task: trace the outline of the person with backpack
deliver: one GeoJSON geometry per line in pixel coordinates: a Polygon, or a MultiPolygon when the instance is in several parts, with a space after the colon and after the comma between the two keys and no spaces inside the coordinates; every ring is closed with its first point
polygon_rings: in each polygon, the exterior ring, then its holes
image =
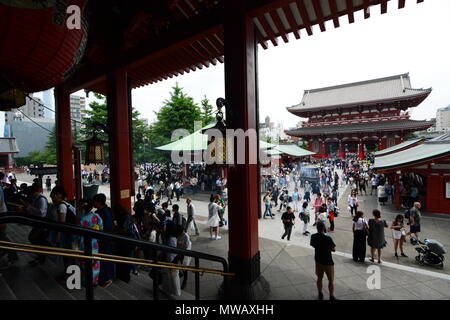
{"type": "Polygon", "coordinates": [[[294,225],[295,216],[291,208],[291,207],[288,206],[286,209],[287,211],[282,215],[281,219],[283,223],[285,231],[281,238],[283,241],[286,236],[287,236],[288,241],[290,241],[291,233],[292,233],[292,229],[294,225]]]}
{"type": "Polygon", "coordinates": [[[180,226],[184,228],[186,228],[187,219],[179,212],[179,206],[176,204],[172,206],[173,215],[172,218],[173,223],[180,226]]]}
{"type": "Polygon", "coordinates": [[[336,207],[331,197],[328,197],[327,202],[327,213],[328,219],[330,223],[330,227],[328,231],[330,232],[334,232],[334,226],[335,228],[334,222],[336,215],[335,216],[336,211],[336,207]]]}
{"type": "Polygon", "coordinates": [[[292,196],[293,204],[294,202],[294,212],[299,212],[299,202],[301,198],[299,192],[298,188],[295,188],[294,192],[292,196]]]}
{"type": "MultiPolygon", "coordinates": [[[[77,217],[76,210],[72,205],[66,202],[67,194],[64,188],[60,186],[57,186],[52,189],[50,196],[54,207],[56,220],[62,223],[66,223],[76,225],[77,221],[77,217]]],[[[72,249],[74,241],[74,236],[68,233],[52,232],[52,239],[56,246],[60,248],[67,249],[72,249]]],[[[63,257],[64,264],[64,268],[63,273],[65,276],[66,271],[69,266],[74,264],[74,259],[63,257]]]]}
{"type": "MultiPolygon", "coordinates": [[[[54,220],[48,207],[49,207],[47,198],[42,194],[42,187],[38,184],[34,183],[32,186],[27,189],[28,201],[22,200],[22,203],[26,206],[26,210],[29,215],[45,218],[49,219],[54,220]]],[[[35,245],[46,246],[51,246],[48,240],[49,232],[47,229],[37,228],[39,227],[33,227],[29,234],[28,238],[31,244],[35,245]]],[[[45,255],[38,255],[36,258],[28,263],[31,266],[36,266],[45,262],[45,255]]]]}
{"type": "Polygon", "coordinates": [[[300,219],[304,224],[303,235],[307,236],[311,233],[309,232],[308,231],[308,225],[310,221],[310,211],[308,207],[308,202],[304,202],[300,211],[299,217],[300,219]]]}

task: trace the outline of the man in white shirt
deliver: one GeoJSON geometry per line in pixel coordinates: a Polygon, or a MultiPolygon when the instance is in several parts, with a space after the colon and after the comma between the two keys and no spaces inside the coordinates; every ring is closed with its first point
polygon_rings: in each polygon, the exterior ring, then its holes
{"type": "Polygon", "coordinates": [[[199,236],[199,230],[196,223],[195,219],[195,215],[196,211],[195,207],[192,202],[192,199],[188,198],[186,199],[187,207],[187,214],[188,216],[185,228],[185,232],[187,233],[188,227],[191,222],[193,223],[195,230],[195,235],[198,236],[199,236]]]}

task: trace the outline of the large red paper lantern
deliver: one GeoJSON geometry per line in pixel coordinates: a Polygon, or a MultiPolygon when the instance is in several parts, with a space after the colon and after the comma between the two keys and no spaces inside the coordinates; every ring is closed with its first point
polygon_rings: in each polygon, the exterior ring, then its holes
{"type": "Polygon", "coordinates": [[[42,91],[56,86],[65,80],[83,57],[87,41],[88,28],[87,19],[87,0],[0,0],[0,82],[7,83],[11,86],[30,93],[42,91]],[[67,24],[68,17],[72,17],[72,12],[67,14],[67,7],[77,5],[81,10],[81,29],[68,29],[67,24]]]}

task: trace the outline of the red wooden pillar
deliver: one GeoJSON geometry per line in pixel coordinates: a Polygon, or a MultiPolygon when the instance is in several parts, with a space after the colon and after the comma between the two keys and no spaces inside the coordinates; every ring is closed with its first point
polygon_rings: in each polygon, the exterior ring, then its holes
{"type": "Polygon", "coordinates": [[[58,181],[59,185],[63,186],[67,194],[67,201],[73,201],[75,193],[74,178],[72,154],[72,137],[71,116],[70,93],[65,92],[60,88],[56,88],[55,91],[56,113],[56,130],[57,152],[58,174],[58,181]]]}
{"type": "MultiPolygon", "coordinates": [[[[245,146],[246,154],[246,163],[233,165],[228,168],[229,220],[229,255],[230,269],[237,275],[231,279],[231,285],[227,296],[240,299],[257,299],[265,297],[268,291],[268,284],[260,275],[260,260],[258,226],[258,218],[259,198],[258,194],[259,176],[259,164],[249,164],[249,142],[247,141],[245,146]]],[[[231,129],[257,130],[258,126],[257,111],[257,97],[256,70],[257,66],[255,33],[253,20],[246,12],[247,0],[227,0],[225,4],[225,21],[224,25],[225,37],[225,86],[226,98],[231,108],[227,114],[227,124],[231,129]]]]}
{"type": "Polygon", "coordinates": [[[339,140],[339,158],[341,159],[345,159],[345,155],[344,148],[342,140],[339,140]]]}
{"type": "Polygon", "coordinates": [[[109,134],[109,148],[111,187],[111,207],[115,210],[122,209],[131,214],[131,197],[132,189],[131,182],[132,176],[130,155],[132,152],[130,140],[130,107],[129,103],[127,73],[123,70],[119,69],[108,74],[107,79],[108,126],[110,131],[109,134]]]}
{"type": "Polygon", "coordinates": [[[360,160],[364,160],[365,157],[364,152],[364,144],[361,139],[360,142],[358,146],[359,146],[359,158],[360,160]]]}
{"type": "Polygon", "coordinates": [[[320,139],[319,140],[319,149],[318,158],[321,159],[325,158],[325,141],[320,139]]]}

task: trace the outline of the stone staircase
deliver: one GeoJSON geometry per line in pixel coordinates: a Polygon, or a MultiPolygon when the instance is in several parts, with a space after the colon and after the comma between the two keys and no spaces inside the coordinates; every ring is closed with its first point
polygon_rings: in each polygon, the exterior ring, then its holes
{"type": "MultiPolygon", "coordinates": [[[[0,271],[0,300],[85,300],[85,289],[77,290],[69,290],[66,285],[65,281],[58,280],[63,274],[63,265],[62,258],[58,257],[47,257],[45,264],[34,267],[28,266],[28,262],[33,259],[33,255],[25,253],[18,253],[19,259],[14,265],[7,269],[0,271]]],[[[97,300],[153,300],[153,281],[145,270],[140,270],[138,275],[131,275],[130,283],[126,283],[120,280],[115,280],[112,285],[105,289],[99,286],[94,288],[94,298],[97,300]]],[[[22,225],[8,225],[7,233],[12,242],[28,243],[27,238],[30,228],[22,225]]],[[[194,300],[194,287],[193,274],[191,274],[186,289],[180,297],[175,297],[165,293],[160,289],[159,299],[164,300],[194,300]]]]}

